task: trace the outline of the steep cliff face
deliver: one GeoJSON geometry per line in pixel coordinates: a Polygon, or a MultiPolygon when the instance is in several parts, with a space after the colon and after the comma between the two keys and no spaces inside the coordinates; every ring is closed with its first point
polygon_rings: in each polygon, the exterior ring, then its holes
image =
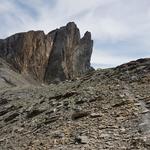
{"type": "Polygon", "coordinates": [[[46,36],[45,35],[43,31],[39,31],[33,32],[35,31],[28,31],[30,32],[16,34],[4,40],[0,43],[0,56],[6,60],[18,71],[23,74],[29,74],[35,78],[39,80],[42,80],[44,76],[45,69],[47,65],[52,45],[51,40],[46,36]]]}
{"type": "Polygon", "coordinates": [[[30,75],[34,78],[38,80],[48,82],[57,81],[61,81],[67,79],[72,79],[81,75],[87,72],[91,69],[90,64],[90,60],[92,52],[93,43],[90,32],[86,32],[83,38],[80,38],[80,32],[75,23],[71,22],[65,26],[55,30],[45,35],[43,31],[31,31],[23,33],[16,34],[3,40],[0,40],[0,57],[4,58],[8,62],[12,65],[12,67],[19,71],[19,72],[23,74],[30,75]]]}
{"type": "Polygon", "coordinates": [[[73,23],[68,23],[67,26],[61,28],[53,31],[48,34],[48,38],[49,36],[54,42],[51,54],[49,58],[49,61],[45,75],[45,79],[48,83],[51,80],[58,80],[71,79],[81,75],[85,73],[91,69],[90,64],[90,60],[92,52],[93,42],[91,39],[91,34],[87,31],[82,39],[80,39],[80,32],[76,25],[73,23]]]}

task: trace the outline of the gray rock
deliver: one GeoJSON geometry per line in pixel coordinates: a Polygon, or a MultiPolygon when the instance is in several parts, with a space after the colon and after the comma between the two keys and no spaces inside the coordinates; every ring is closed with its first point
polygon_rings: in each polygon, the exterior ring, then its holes
{"type": "Polygon", "coordinates": [[[89,142],[89,140],[87,136],[77,136],[75,139],[75,143],[82,144],[88,144],[89,142]]]}
{"type": "Polygon", "coordinates": [[[92,119],[93,118],[101,117],[103,115],[100,113],[93,113],[90,115],[92,119]]]}
{"type": "Polygon", "coordinates": [[[53,116],[49,118],[45,118],[44,124],[46,124],[46,125],[54,122],[58,120],[60,116],[56,115],[57,116],[53,116]]]}
{"type": "Polygon", "coordinates": [[[81,111],[79,112],[74,112],[72,115],[72,120],[76,120],[81,118],[86,117],[91,113],[87,111],[81,111]]]}
{"type": "Polygon", "coordinates": [[[63,133],[60,131],[54,131],[56,132],[52,133],[52,137],[57,138],[63,138],[65,136],[64,133],[63,133]]]}
{"type": "Polygon", "coordinates": [[[46,110],[42,109],[32,109],[32,110],[28,112],[26,117],[29,118],[35,117],[36,116],[44,112],[46,110]]]}
{"type": "Polygon", "coordinates": [[[18,116],[19,116],[19,113],[16,112],[12,114],[3,120],[6,122],[10,121],[14,119],[18,116]]]}

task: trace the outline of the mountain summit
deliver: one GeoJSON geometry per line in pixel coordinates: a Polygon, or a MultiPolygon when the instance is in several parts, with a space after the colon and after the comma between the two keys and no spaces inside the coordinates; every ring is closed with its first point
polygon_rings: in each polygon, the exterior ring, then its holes
{"type": "Polygon", "coordinates": [[[78,28],[74,22],[70,22],[65,26],[58,29],[52,31],[45,35],[43,31],[33,31],[18,33],[0,41],[0,56],[4,59],[16,70],[20,73],[24,75],[32,77],[37,80],[48,83],[56,81],[62,81],[66,79],[73,79],[82,75],[86,73],[92,69],[90,65],[90,61],[92,52],[93,42],[91,39],[91,33],[87,31],[81,39],[80,32],[78,28]]]}

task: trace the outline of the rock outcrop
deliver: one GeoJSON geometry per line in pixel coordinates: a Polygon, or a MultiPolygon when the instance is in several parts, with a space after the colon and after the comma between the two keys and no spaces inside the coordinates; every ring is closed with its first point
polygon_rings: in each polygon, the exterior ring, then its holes
{"type": "Polygon", "coordinates": [[[150,62],[150,58],[148,59],[142,59],[124,64],[115,68],[108,68],[94,71],[74,81],[66,81],[56,84],[33,86],[22,84],[19,87],[10,85],[4,89],[0,88],[0,150],[150,150],[150,71],[149,66],[150,62]]]}
{"type": "Polygon", "coordinates": [[[61,81],[67,79],[73,79],[84,74],[92,69],[90,65],[90,60],[92,52],[93,43],[90,32],[86,32],[82,39],[80,36],[80,32],[75,23],[71,22],[65,26],[55,30],[45,35],[43,31],[32,31],[21,33],[16,34],[9,37],[3,40],[0,40],[0,56],[13,66],[12,67],[18,71],[22,74],[29,76],[30,74],[34,79],[47,82],[47,83],[55,81],[61,81]]]}

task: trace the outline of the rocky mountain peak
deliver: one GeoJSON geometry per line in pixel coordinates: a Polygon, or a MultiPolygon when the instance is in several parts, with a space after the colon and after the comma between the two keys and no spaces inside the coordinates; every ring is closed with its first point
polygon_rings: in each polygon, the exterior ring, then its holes
{"type": "Polygon", "coordinates": [[[20,33],[11,36],[7,38],[0,41],[0,57],[1,57],[11,64],[12,68],[23,74],[27,76],[31,76],[35,79],[40,81],[45,82],[61,81],[67,79],[73,79],[84,74],[90,70],[91,70],[90,63],[91,56],[92,52],[93,42],[91,39],[91,33],[87,31],[82,39],[80,36],[80,32],[77,26],[74,22],[70,22],[65,26],[60,28],[52,31],[45,35],[43,31],[32,31],[20,33]]]}
{"type": "Polygon", "coordinates": [[[68,27],[66,28],[77,28],[77,26],[74,22],[70,22],[69,23],[68,22],[66,26],[68,27]]]}

